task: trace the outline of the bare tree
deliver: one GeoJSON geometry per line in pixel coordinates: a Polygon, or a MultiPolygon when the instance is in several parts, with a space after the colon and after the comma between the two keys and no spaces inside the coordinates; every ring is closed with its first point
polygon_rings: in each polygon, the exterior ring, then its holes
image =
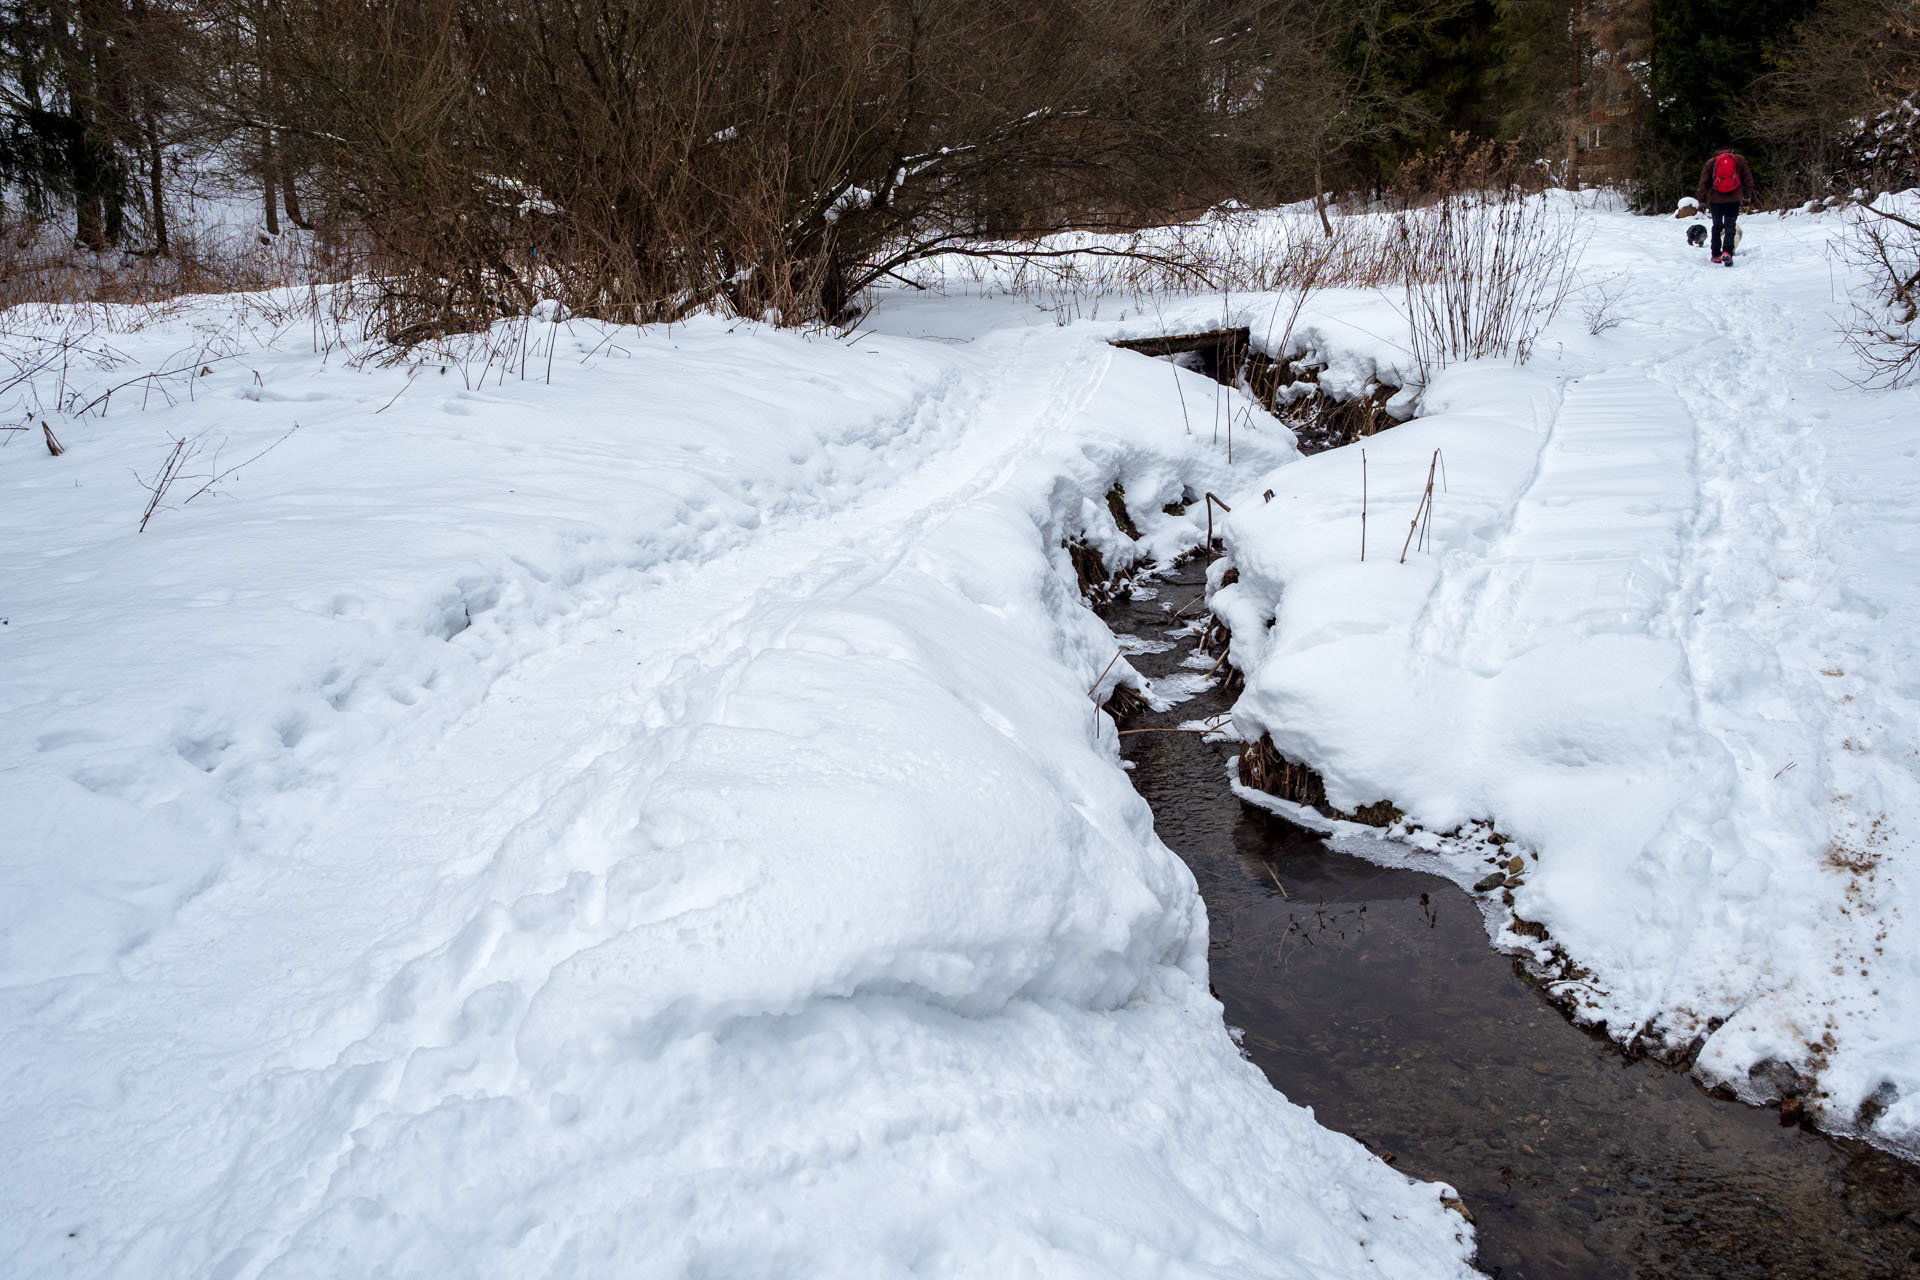
{"type": "Polygon", "coordinates": [[[1845,329],[1848,342],[1867,370],[1867,385],[1888,388],[1910,385],[1920,374],[1920,222],[1878,201],[1858,206],[1843,249],[1854,266],[1864,272],[1872,295],[1867,302],[1856,299],[1845,329]]]}
{"type": "Polygon", "coordinates": [[[1199,0],[984,0],[961,7],[941,0],[409,0],[373,7],[351,0],[233,0],[228,19],[237,46],[251,39],[258,73],[229,80],[233,117],[312,154],[331,203],[362,224],[379,260],[385,323],[399,337],[476,324],[555,295],[578,312],[641,319],[669,317],[718,300],[742,313],[842,319],[862,288],[908,262],[969,238],[1025,239],[1072,226],[1115,226],[1211,199],[1220,185],[1227,117],[1219,90],[1241,20],[1230,6],[1199,0]]]}
{"type": "Polygon", "coordinates": [[[1911,0],[1822,0],[1796,29],[1773,70],[1756,83],[1743,117],[1767,146],[1781,172],[1779,180],[1802,197],[1855,186],[1906,187],[1920,179],[1915,171],[1912,133],[1914,97],[1920,93],[1920,5],[1911,0]]]}

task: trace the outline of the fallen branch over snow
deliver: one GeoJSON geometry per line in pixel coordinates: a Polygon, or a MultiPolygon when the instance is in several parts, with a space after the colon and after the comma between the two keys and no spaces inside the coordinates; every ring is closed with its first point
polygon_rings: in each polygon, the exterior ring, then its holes
{"type": "MultiPolygon", "coordinates": [[[[143,478],[136,472],[135,478],[151,495],[136,531],[143,532],[154,514],[165,505],[166,494],[182,480],[202,480],[201,484],[178,504],[183,506],[208,493],[243,468],[270,452],[300,429],[296,423],[289,431],[252,456],[232,466],[206,474],[187,475],[184,467],[202,452],[203,434],[192,437],[175,437],[171,451],[151,480],[143,478]]],[[[218,466],[219,448],[215,449],[213,465],[218,466]]]]}

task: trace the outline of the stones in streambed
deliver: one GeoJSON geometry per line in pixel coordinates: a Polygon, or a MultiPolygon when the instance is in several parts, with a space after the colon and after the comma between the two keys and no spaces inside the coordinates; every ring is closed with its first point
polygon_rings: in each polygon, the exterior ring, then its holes
{"type": "Polygon", "coordinates": [[[1812,1125],[1817,1107],[1809,1105],[1809,1100],[1820,1096],[1816,1081],[1780,1058],[1768,1057],[1748,1068],[1746,1092],[1752,1100],[1762,1105],[1778,1104],[1781,1126],[1812,1125]]]}
{"type": "MultiPolygon", "coordinates": [[[[1472,886],[1480,896],[1498,893],[1505,915],[1505,932],[1526,942],[1508,942],[1506,946],[1520,951],[1528,983],[1541,982],[1550,998],[1581,1021],[1583,1010],[1593,1007],[1594,974],[1564,954],[1543,923],[1525,918],[1516,913],[1513,890],[1524,884],[1529,857],[1516,852],[1510,839],[1484,823],[1473,823],[1438,838],[1458,845],[1478,843],[1486,848],[1495,868],[1472,886]]],[[[1410,840],[1417,848],[1439,848],[1430,834],[1415,840],[1402,812],[1385,799],[1350,811],[1335,810],[1327,801],[1324,779],[1308,765],[1285,757],[1265,734],[1259,741],[1243,747],[1239,762],[1239,780],[1245,786],[1315,810],[1328,817],[1386,829],[1389,839],[1410,840]]]]}
{"type": "Polygon", "coordinates": [[[1883,1080],[1873,1092],[1859,1104],[1856,1116],[1856,1124],[1862,1132],[1872,1129],[1875,1124],[1900,1096],[1898,1088],[1890,1080],[1883,1080]]]}

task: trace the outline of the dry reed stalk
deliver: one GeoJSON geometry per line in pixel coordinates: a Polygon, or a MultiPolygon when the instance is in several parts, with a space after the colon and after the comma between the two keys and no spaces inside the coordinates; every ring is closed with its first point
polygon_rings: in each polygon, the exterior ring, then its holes
{"type": "Polygon", "coordinates": [[[1221,666],[1227,659],[1231,651],[1230,648],[1223,650],[1212,666],[1205,674],[1204,679],[1211,679],[1221,666]]]}
{"type": "MultiPolygon", "coordinates": [[[[1430,462],[1429,472],[1419,505],[1410,524],[1409,532],[1405,541],[1399,563],[1404,565],[1408,551],[1413,545],[1416,532],[1421,530],[1423,517],[1430,528],[1435,477],[1441,451],[1436,448],[1430,462]]],[[[1424,531],[1421,536],[1419,549],[1425,549],[1427,539],[1424,531]]]]}
{"type": "Polygon", "coordinates": [[[42,421],[41,425],[49,452],[54,457],[60,456],[66,451],[65,447],[56,437],[48,423],[42,421]]]}
{"type": "Polygon", "coordinates": [[[1095,698],[1098,690],[1108,674],[1123,654],[1119,649],[1090,687],[1086,694],[1091,698],[1095,698]]]}
{"type": "Polygon", "coordinates": [[[1232,509],[1209,490],[1204,496],[1208,519],[1207,542],[1210,555],[1214,544],[1212,508],[1216,503],[1224,513],[1230,513],[1232,509]]]}
{"type": "Polygon", "coordinates": [[[1290,896],[1284,888],[1270,864],[1264,864],[1277,888],[1284,900],[1290,900],[1290,896]]]}

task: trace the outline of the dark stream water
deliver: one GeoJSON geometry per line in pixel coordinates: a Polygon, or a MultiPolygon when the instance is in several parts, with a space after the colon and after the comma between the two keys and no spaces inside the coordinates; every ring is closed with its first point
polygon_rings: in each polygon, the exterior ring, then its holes
{"type": "MultiPolygon", "coordinates": [[[[1867,1146],[1781,1125],[1775,1113],[1713,1098],[1683,1074],[1626,1058],[1611,1044],[1575,1028],[1491,947],[1476,905],[1449,880],[1335,853],[1313,834],[1244,807],[1229,791],[1223,767],[1232,749],[1186,733],[1132,733],[1123,739],[1137,789],[1152,805],[1160,835],[1192,867],[1212,919],[1211,979],[1250,1056],[1284,1094],[1411,1175],[1455,1185],[1477,1223],[1480,1268],[1501,1280],[1604,1277],[1768,1278],[1920,1277],[1920,1169],[1867,1146]]],[[[1157,598],[1118,602],[1103,611],[1116,631],[1178,646],[1129,659],[1150,678],[1181,671],[1195,637],[1170,634],[1171,612],[1201,593],[1203,565],[1191,560],[1157,582],[1157,598]]],[[[1164,728],[1229,710],[1230,700],[1210,690],[1164,713],[1130,721],[1128,728],[1164,728]]]]}

